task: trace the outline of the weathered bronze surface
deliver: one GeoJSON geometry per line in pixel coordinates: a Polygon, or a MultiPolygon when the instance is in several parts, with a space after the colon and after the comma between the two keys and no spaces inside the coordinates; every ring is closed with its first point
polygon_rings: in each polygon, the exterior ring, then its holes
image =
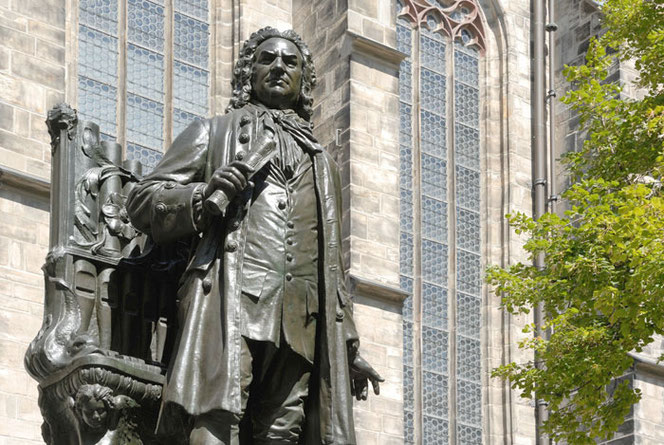
{"type": "Polygon", "coordinates": [[[120,159],[120,146],[101,142],[96,124],[77,121],[76,113],[64,104],[51,111],[48,122],[53,141],[51,248],[45,268],[46,296],[44,325],[26,353],[26,367],[40,384],[45,439],[49,444],[146,443],[235,444],[355,444],[351,397],[366,400],[370,381],[377,395],[381,378],[359,354],[359,341],[353,320],[352,301],[346,289],[341,250],[341,194],[338,167],[311,134],[312,92],[316,79],[311,54],[296,32],[263,28],[246,41],[234,70],[233,95],[226,115],[192,123],[173,143],[153,172],[141,179],[140,166],[120,159]]]}

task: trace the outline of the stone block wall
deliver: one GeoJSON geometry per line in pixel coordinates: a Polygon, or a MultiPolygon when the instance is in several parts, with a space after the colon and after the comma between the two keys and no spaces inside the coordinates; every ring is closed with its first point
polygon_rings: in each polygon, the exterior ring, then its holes
{"type": "Polygon", "coordinates": [[[224,0],[211,2],[211,33],[210,37],[212,58],[211,59],[211,103],[210,115],[223,114],[232,94],[231,81],[234,61],[239,51],[240,39],[239,33],[240,23],[239,9],[234,1],[224,0]]]}
{"type": "Polygon", "coordinates": [[[23,356],[28,345],[41,327],[43,307],[43,279],[40,268],[48,249],[49,225],[49,209],[48,198],[28,194],[18,189],[2,186],[0,190],[0,232],[0,445],[22,445],[42,443],[40,428],[42,421],[37,402],[37,383],[24,371],[23,356]]]}
{"type": "Polygon", "coordinates": [[[65,46],[66,16],[65,0],[24,1],[2,0],[0,4],[0,213],[0,314],[0,444],[22,445],[43,443],[40,430],[41,417],[37,403],[37,385],[23,369],[23,355],[28,345],[41,326],[43,307],[43,277],[40,269],[48,248],[49,201],[45,183],[50,177],[50,141],[45,124],[46,112],[55,104],[64,100],[66,76],[65,46]],[[34,184],[38,184],[43,192],[36,194],[28,191],[34,184]]]}
{"type": "Polygon", "coordinates": [[[633,423],[634,439],[631,443],[641,445],[652,445],[664,443],[664,373],[661,372],[655,373],[640,370],[637,365],[637,370],[634,380],[634,386],[641,390],[642,398],[640,402],[634,406],[633,413],[633,423]]]}
{"type": "Polygon", "coordinates": [[[51,0],[32,2],[7,0],[0,3],[0,165],[47,179],[50,175],[50,153],[49,140],[44,122],[47,110],[56,103],[64,100],[65,84],[65,0],[51,0]]]}
{"type": "Polygon", "coordinates": [[[351,269],[352,273],[398,287],[399,273],[399,154],[398,137],[399,123],[398,68],[370,54],[357,51],[351,59],[351,91],[350,154],[350,221],[351,269]]]}
{"type": "Polygon", "coordinates": [[[373,41],[393,47],[396,43],[396,34],[394,12],[395,7],[393,1],[377,0],[349,0],[348,5],[348,30],[356,34],[363,36],[373,41]]]}
{"type": "MultiPolygon", "coordinates": [[[[531,2],[522,0],[480,1],[486,22],[486,49],[481,70],[482,88],[481,140],[483,149],[482,170],[486,172],[483,179],[482,191],[484,199],[483,254],[485,265],[499,265],[504,267],[527,259],[521,247],[524,239],[516,235],[505,219],[506,214],[520,212],[532,215],[531,110],[531,2]]],[[[521,397],[519,391],[511,389],[508,383],[489,377],[493,368],[511,362],[523,363],[532,360],[532,354],[517,347],[518,341],[528,335],[522,332],[524,325],[533,321],[532,314],[524,316],[511,316],[500,309],[500,296],[496,295],[485,284],[482,322],[483,362],[484,443],[535,444],[535,411],[530,401],[521,397]]]]}
{"type": "Polygon", "coordinates": [[[324,0],[315,2],[295,0],[293,4],[293,25],[308,44],[313,53],[319,82],[315,94],[314,120],[316,137],[335,158],[341,168],[344,206],[343,221],[343,246],[351,281],[359,279],[368,284],[363,290],[354,287],[355,319],[360,333],[362,354],[386,380],[378,397],[371,394],[368,401],[355,403],[355,419],[358,444],[403,444],[402,342],[401,300],[387,300],[378,283],[390,285],[388,293],[399,293],[393,289],[398,286],[398,127],[397,64],[386,62],[358,49],[357,40],[361,38],[369,45],[391,48],[384,43],[390,39],[394,45],[394,18],[391,14],[391,1],[349,2],[345,0],[324,0]],[[373,22],[377,20],[379,8],[384,14],[385,28],[380,35],[367,35],[361,27],[353,28],[350,24],[351,18],[373,22]],[[362,7],[374,8],[366,12],[362,7]]]}
{"type": "Polygon", "coordinates": [[[283,30],[292,28],[292,0],[264,0],[260,1],[252,0],[239,0],[240,8],[239,12],[241,20],[240,31],[240,38],[242,42],[248,38],[253,32],[265,26],[271,26],[283,30]]]}

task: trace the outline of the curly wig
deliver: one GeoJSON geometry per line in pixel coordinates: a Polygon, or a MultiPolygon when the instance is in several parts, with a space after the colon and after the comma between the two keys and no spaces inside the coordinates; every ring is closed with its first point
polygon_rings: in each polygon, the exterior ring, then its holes
{"type": "Polygon", "coordinates": [[[241,108],[251,100],[252,94],[252,88],[251,84],[256,51],[259,45],[270,38],[282,38],[292,42],[299,50],[303,59],[302,77],[300,95],[295,110],[299,116],[309,122],[313,111],[313,90],[316,84],[316,75],[310,50],[297,33],[292,30],[280,31],[271,27],[265,27],[253,33],[247,41],[243,44],[240,55],[234,67],[232,82],[233,93],[226,111],[230,111],[241,108]]]}

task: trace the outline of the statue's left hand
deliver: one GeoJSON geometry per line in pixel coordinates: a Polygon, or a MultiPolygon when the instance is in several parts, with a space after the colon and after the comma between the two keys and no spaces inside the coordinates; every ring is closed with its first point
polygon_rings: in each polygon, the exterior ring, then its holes
{"type": "Polygon", "coordinates": [[[368,381],[372,383],[373,390],[376,395],[379,395],[380,391],[380,382],[384,382],[384,380],[363,357],[356,353],[350,364],[351,392],[356,398],[358,400],[367,400],[368,394],[368,381]]]}

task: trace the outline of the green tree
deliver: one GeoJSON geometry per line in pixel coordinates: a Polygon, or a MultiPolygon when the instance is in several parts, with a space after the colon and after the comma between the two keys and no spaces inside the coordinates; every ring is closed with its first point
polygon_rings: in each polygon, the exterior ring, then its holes
{"type": "MultiPolygon", "coordinates": [[[[552,439],[573,444],[593,444],[595,438],[608,438],[615,432],[641,394],[621,379],[633,363],[628,353],[638,352],[664,332],[664,195],[661,190],[664,173],[664,0],[606,0],[603,5],[605,34],[590,44],[585,65],[566,68],[566,75],[574,87],[562,100],[578,112],[582,128],[589,135],[580,151],[567,154],[564,159],[573,183],[562,195],[567,211],[562,215],[546,214],[537,221],[523,214],[507,215],[516,233],[526,235],[525,249],[531,262],[502,269],[497,267],[488,268],[487,278],[497,294],[501,295],[503,308],[513,314],[525,314],[541,302],[545,310],[545,327],[552,333],[548,339],[528,337],[519,346],[536,352],[543,368],[536,367],[534,362],[508,364],[493,371],[493,375],[508,380],[527,397],[537,396],[549,403],[550,417],[543,427],[552,439]],[[626,98],[620,86],[606,82],[608,72],[616,61],[634,63],[639,74],[638,85],[644,94],[644,99],[626,98]],[[545,267],[540,271],[531,264],[540,252],[546,256],[545,267]]],[[[535,326],[527,325],[523,332],[532,332],[535,326]]]]}

